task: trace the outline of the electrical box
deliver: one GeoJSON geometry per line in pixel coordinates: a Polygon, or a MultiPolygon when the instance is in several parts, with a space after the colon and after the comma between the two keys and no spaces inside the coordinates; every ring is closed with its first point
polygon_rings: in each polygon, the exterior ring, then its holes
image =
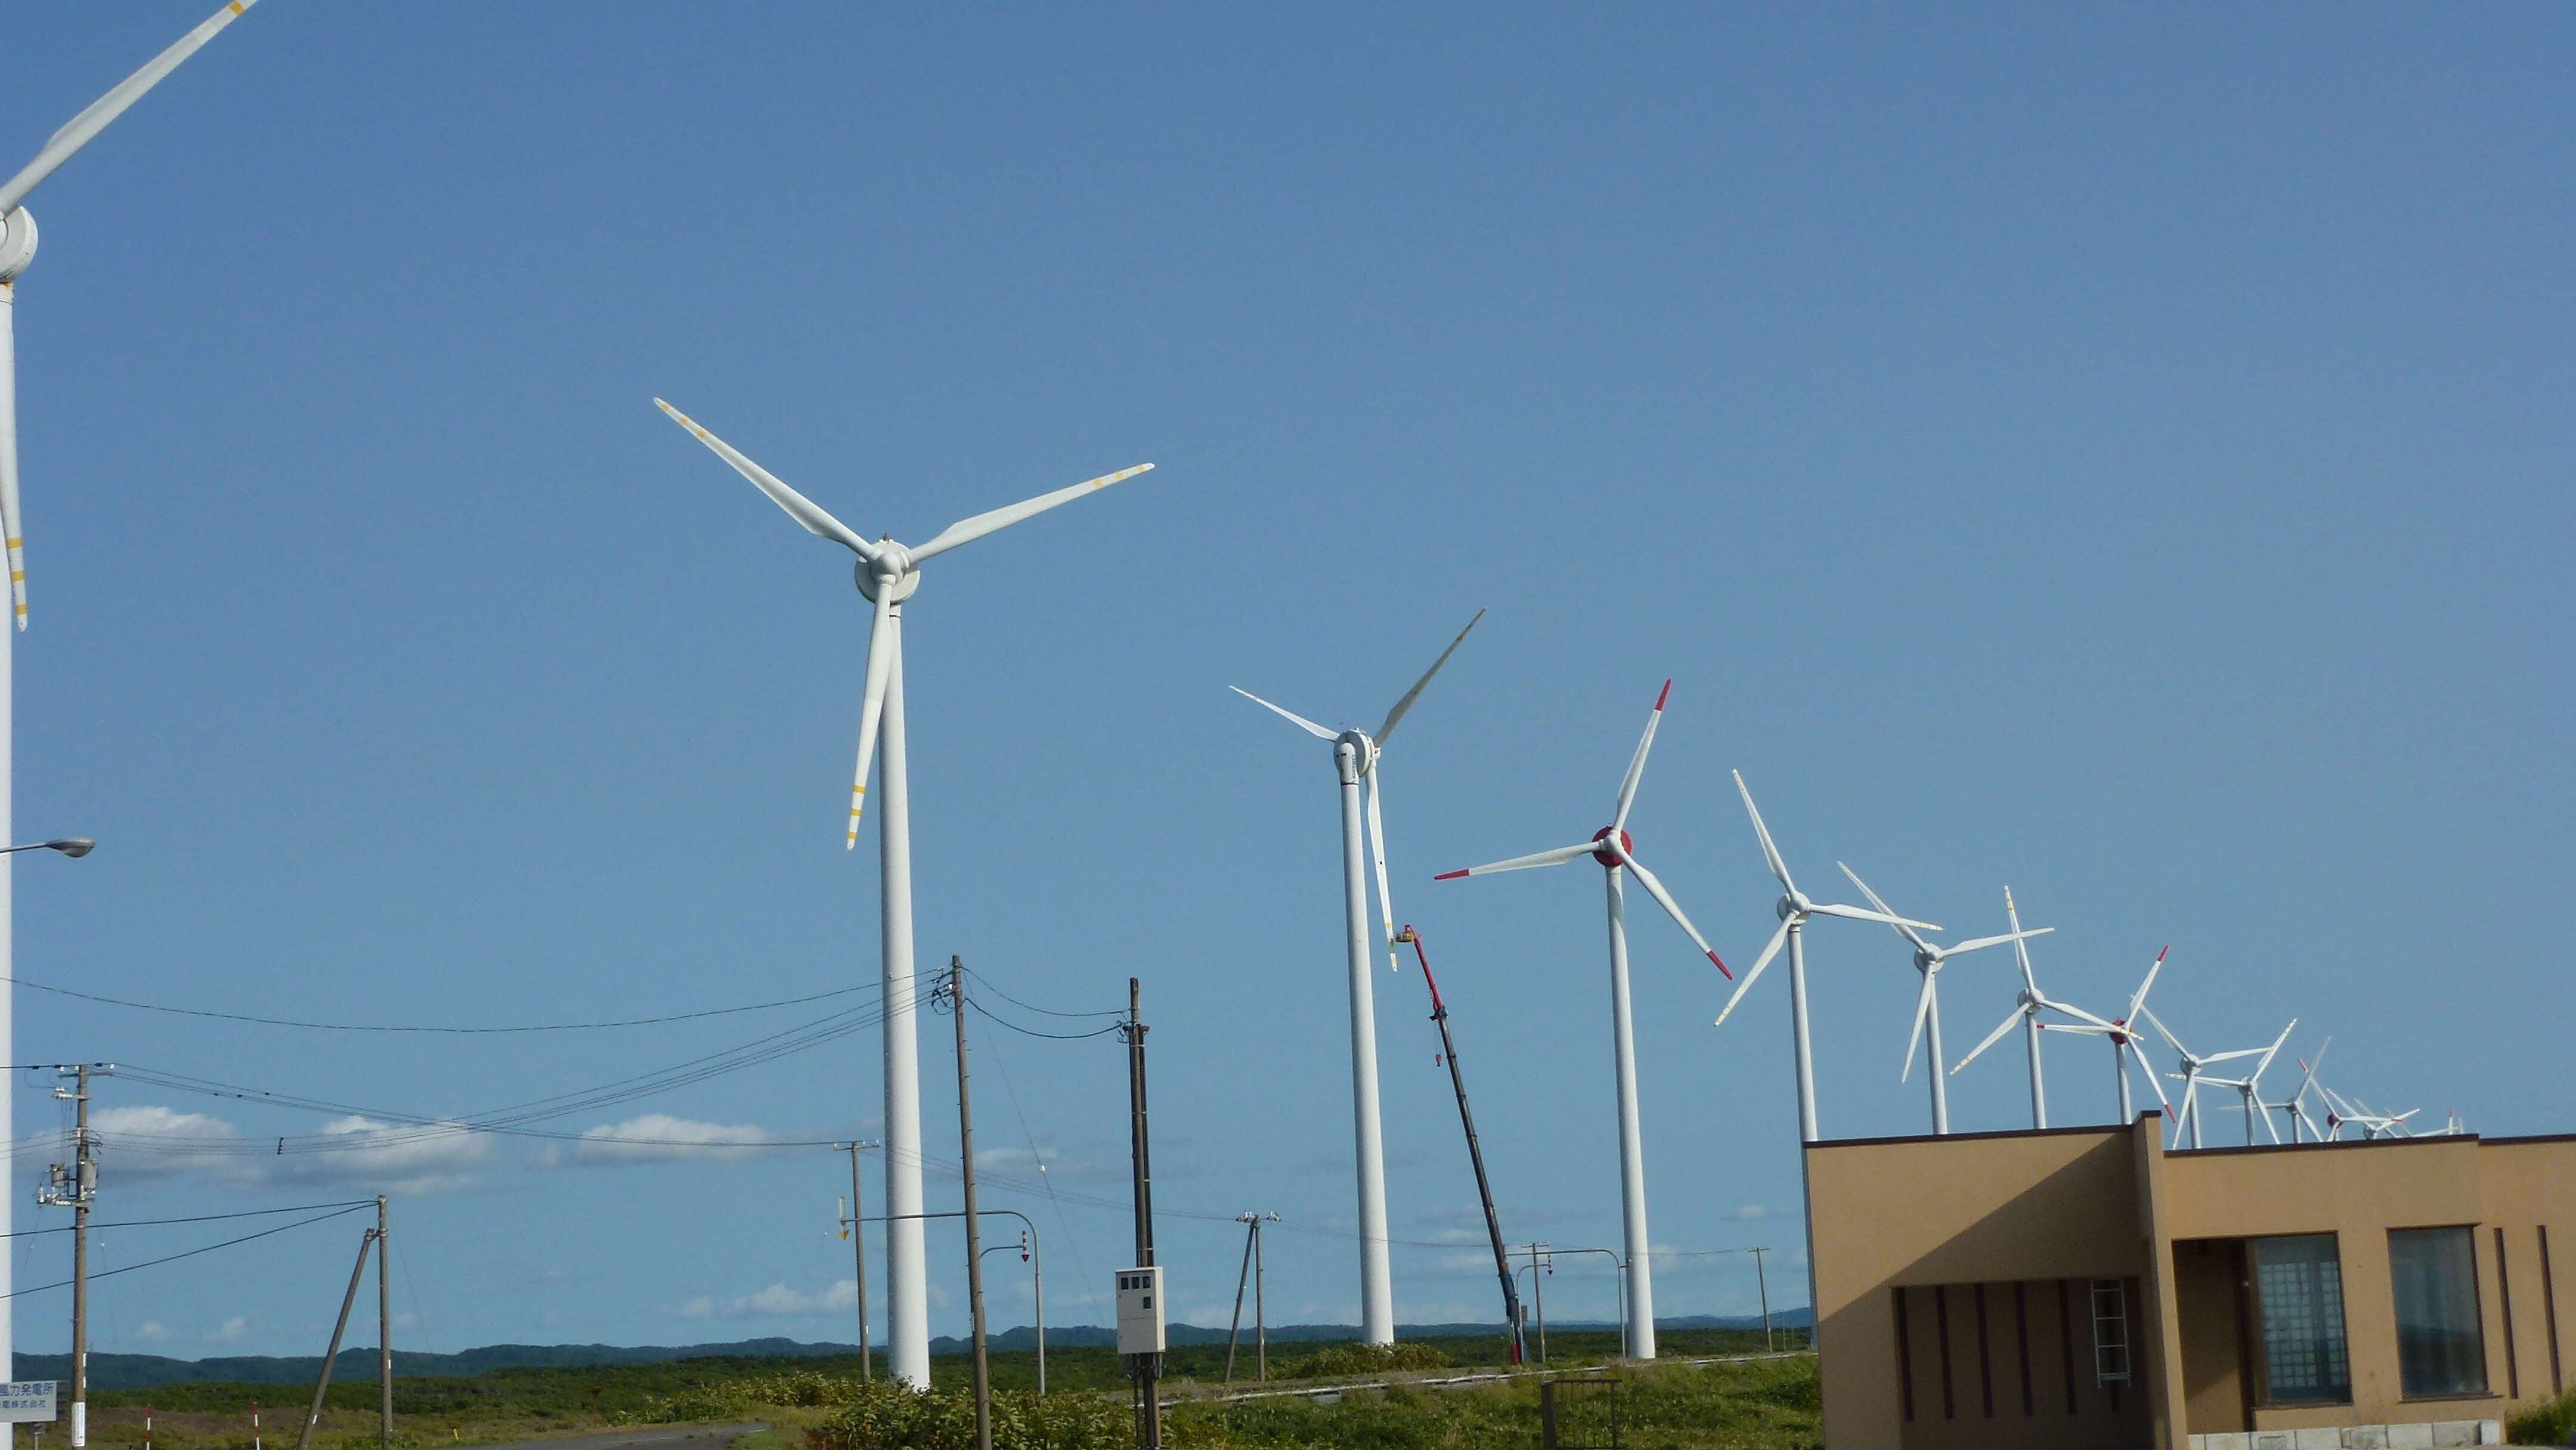
{"type": "Polygon", "coordinates": [[[1122,1355],[1162,1355],[1166,1344],[1161,1268],[1157,1265],[1117,1270],[1117,1351],[1122,1355]]]}

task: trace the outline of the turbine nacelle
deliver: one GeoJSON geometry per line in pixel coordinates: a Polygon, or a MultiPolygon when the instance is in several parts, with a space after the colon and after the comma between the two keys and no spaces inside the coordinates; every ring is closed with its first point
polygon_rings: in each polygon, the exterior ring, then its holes
{"type": "Polygon", "coordinates": [[[12,283],[31,261],[37,250],[38,230],[31,214],[21,206],[0,221],[0,286],[12,283]]]}
{"type": "Polygon", "coordinates": [[[1605,826],[1590,839],[1596,842],[1607,842],[1616,832],[1616,845],[1605,845],[1591,853],[1594,860],[1610,869],[1619,869],[1633,860],[1633,838],[1628,832],[1615,826],[1605,826]]]}

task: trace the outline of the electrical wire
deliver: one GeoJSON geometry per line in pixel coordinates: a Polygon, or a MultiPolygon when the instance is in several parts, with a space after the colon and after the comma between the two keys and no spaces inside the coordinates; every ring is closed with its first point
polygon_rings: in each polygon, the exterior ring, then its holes
{"type": "MultiPolygon", "coordinates": [[[[102,1222],[87,1225],[93,1231],[127,1227],[184,1224],[309,1211],[328,1208],[350,1208],[372,1206],[374,1199],[366,1199],[290,1206],[216,1214],[157,1219],[102,1222]]],[[[20,1230],[0,1234],[0,1238],[13,1238],[44,1234],[74,1232],[79,1225],[62,1225],[50,1227],[20,1230]]]]}
{"type": "Polygon", "coordinates": [[[647,1026],[773,1009],[877,990],[870,986],[854,986],[788,999],[645,1018],[589,1022],[471,1027],[332,1023],[169,1006],[109,997],[21,978],[0,978],[0,985],[14,985],[101,1004],[174,1015],[321,1031],[455,1035],[484,1035],[562,1032],[647,1026]]]}
{"type": "MultiPolygon", "coordinates": [[[[374,1207],[372,1200],[218,1243],[87,1275],[91,1281],[168,1263],[263,1238],[374,1207]]],[[[12,1291],[0,1297],[9,1299],[71,1286],[74,1281],[66,1280],[12,1291]]]]}
{"type": "Polygon", "coordinates": [[[1072,1018],[1126,1015],[1126,1008],[1100,1009],[1081,1011],[1060,1011],[1036,1006],[1020,1000],[995,983],[987,976],[968,966],[965,972],[996,994],[1014,1005],[1043,1015],[1072,1018]]]}
{"type": "Polygon", "coordinates": [[[969,998],[967,1003],[978,1014],[1000,1026],[1029,1037],[1066,1041],[1087,1039],[1122,1031],[1125,1024],[1119,1021],[1090,1031],[1067,1033],[1045,1032],[1019,1025],[995,1013],[975,999],[969,998]]]}

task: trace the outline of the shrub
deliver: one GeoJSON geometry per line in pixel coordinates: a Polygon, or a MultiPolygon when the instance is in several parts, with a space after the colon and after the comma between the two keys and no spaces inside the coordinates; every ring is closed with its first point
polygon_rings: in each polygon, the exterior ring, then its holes
{"type": "Polygon", "coordinates": [[[2576,1392],[2568,1392],[2508,1421],[2506,1426],[2508,1443],[2520,1445],[2560,1445],[2576,1442],[2576,1392]]]}
{"type": "MultiPolygon", "coordinates": [[[[900,1384],[878,1383],[866,1386],[837,1413],[806,1433],[805,1450],[973,1450],[976,1443],[972,1390],[921,1391],[900,1384]]],[[[1124,1450],[1133,1443],[1132,1427],[1125,1409],[1106,1397],[1082,1393],[1047,1396],[1018,1392],[992,1396],[995,1450],[1124,1450]]]]}
{"type": "Polygon", "coordinates": [[[1450,1356],[1433,1346],[1416,1343],[1381,1345],[1356,1343],[1330,1346],[1288,1366],[1291,1377],[1302,1378],[1340,1377],[1380,1373],[1392,1370],[1419,1370],[1445,1367],[1451,1364],[1450,1356]]]}

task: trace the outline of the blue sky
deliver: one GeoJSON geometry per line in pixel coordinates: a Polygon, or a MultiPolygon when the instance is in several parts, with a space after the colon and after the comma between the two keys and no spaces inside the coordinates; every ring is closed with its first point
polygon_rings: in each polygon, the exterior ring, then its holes
{"type": "MultiPolygon", "coordinates": [[[[342,1022],[503,1024],[662,1015],[869,985],[876,974],[875,854],[838,845],[866,622],[840,550],[804,535],[649,405],[665,395],[859,528],[914,539],[982,509],[1145,459],[1158,471],[938,561],[908,619],[921,951],[1043,1008],[1110,1008],[1142,976],[1155,1056],[1158,1203],[1181,1316],[1223,1318],[1245,1209],[1279,1210],[1270,1299],[1281,1320],[1356,1318],[1335,810],[1328,753],[1223,688],[1237,683],[1327,722],[1371,724],[1475,608],[1492,610],[1386,757],[1397,901],[1437,954],[1512,1237],[1617,1242],[1606,988],[1592,868],[1432,886],[1430,873],[1589,835],[1664,678],[1674,697],[1632,827],[1639,847],[1732,962],[1759,950],[1774,896],[1726,772],[1743,769],[1807,889],[1825,896],[1847,859],[1900,909],[1981,934],[2016,890],[2047,986],[2098,1008],[2172,944],[2159,1007],[2195,1047],[2336,1040],[2329,1079],[2379,1105],[2505,1134],[2569,1128],[2561,884],[2569,873],[2571,111],[2566,11],[2349,9],[942,11],[812,7],[338,7],[269,0],[35,195],[45,237],[16,309],[34,625],[19,649],[19,830],[98,836],[96,856],[19,866],[20,974],[140,1002],[342,1022]]],[[[850,1337],[830,1152],[718,1147],[635,1162],[558,1140],[486,1138],[337,1154],[112,1155],[102,1219],[396,1195],[398,1343],[850,1337]]],[[[629,1077],[816,1019],[861,999],[616,1032],[434,1041],[180,1019],[21,990],[15,1062],[102,1059],[373,1110],[462,1115],[629,1077]]],[[[1635,967],[1653,1238],[1682,1252],[1801,1242],[1783,981],[1713,1034],[1723,986],[1668,923],[1638,918],[1635,967]]],[[[1124,1230],[1120,1054],[977,1023],[980,1140],[1046,1233],[1054,1316],[1094,1321],[1124,1230]]],[[[1437,1043],[1412,972],[1378,981],[1400,1318],[1496,1314],[1437,1043]]],[[[344,1221],[101,1283],[100,1350],[315,1353],[356,1228],[344,1221]]],[[[1892,935],[1827,924],[1813,939],[1823,1124],[1832,1136],[1918,1131],[1921,1087],[1896,1083],[1915,979],[1892,935]]],[[[659,1114],[674,1137],[820,1139],[873,1129],[878,1053],[873,1033],[545,1126],[575,1134],[659,1114]]],[[[193,22],[200,4],[36,10],[11,30],[0,129],[21,151],[193,22]]],[[[348,1118],[123,1081],[98,1097],[126,1128],[254,1143],[348,1118]]],[[[1990,952],[1944,974],[1953,1057],[2010,1008],[2009,962],[1990,952]]],[[[1662,1313],[1748,1311],[1749,1265],[1705,1255],[1660,1274],[1662,1313]]],[[[1954,1078],[1959,1128],[2026,1123],[2017,1051],[1954,1078]]],[[[2108,1066],[2090,1042],[2051,1057],[2058,1120],[2109,1118],[2108,1066]]],[[[929,1141],[954,1156],[946,1019],[923,1019],[929,1141]]],[[[140,1228],[105,1237],[111,1267],[221,1235],[140,1228]]],[[[937,1329],[964,1322],[957,1247],[934,1232],[937,1329]]],[[[1607,1276],[1566,1263],[1550,1309],[1608,1313],[1607,1276]]],[[[18,1302],[20,1345],[61,1347],[61,1293],[18,1302]]],[[[16,1241],[20,1284],[58,1278],[60,1236],[16,1241]]],[[[20,1132],[52,1126],[47,1080],[19,1075],[20,1132]]],[[[996,1275],[996,1318],[1025,1320],[1025,1281],[996,1275]]]]}

